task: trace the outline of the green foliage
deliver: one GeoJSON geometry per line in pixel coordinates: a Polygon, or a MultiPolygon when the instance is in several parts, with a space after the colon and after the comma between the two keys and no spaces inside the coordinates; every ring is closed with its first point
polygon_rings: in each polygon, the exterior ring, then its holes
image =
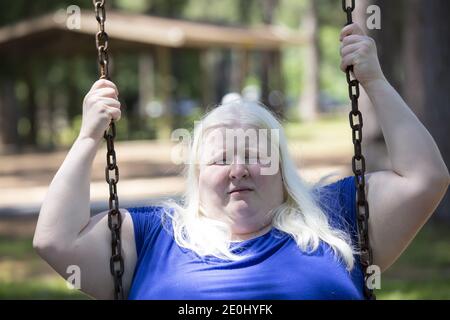
{"type": "Polygon", "coordinates": [[[146,0],[115,0],[115,5],[118,9],[125,10],[132,12],[136,12],[140,13],[149,10],[149,9],[151,5],[150,1],[146,0]]]}
{"type": "Polygon", "coordinates": [[[174,77],[173,82],[173,88],[174,94],[177,99],[192,99],[201,100],[202,96],[201,90],[202,90],[201,84],[202,82],[200,70],[201,70],[200,57],[197,51],[188,49],[185,49],[178,52],[172,51],[174,60],[173,72],[174,77]]]}
{"type": "Polygon", "coordinates": [[[184,10],[183,16],[187,19],[229,24],[242,24],[251,25],[261,20],[258,4],[253,0],[229,0],[225,1],[221,0],[190,0],[184,10]]]}
{"type": "Polygon", "coordinates": [[[344,101],[348,97],[346,89],[347,87],[346,76],[340,69],[340,64],[341,60],[339,51],[340,45],[339,37],[340,29],[332,26],[323,26],[320,30],[319,38],[322,58],[321,61],[320,71],[321,87],[323,91],[334,97],[344,101]]]}
{"type": "Polygon", "coordinates": [[[319,120],[312,122],[306,122],[290,121],[284,123],[284,128],[288,141],[293,142],[298,142],[303,145],[310,144],[321,144],[323,147],[326,143],[338,147],[339,148],[347,144],[350,146],[351,142],[351,136],[349,127],[348,118],[346,115],[329,115],[327,116],[322,116],[319,120]]]}
{"type": "Polygon", "coordinates": [[[288,97],[292,97],[295,101],[298,99],[302,89],[304,81],[306,80],[304,76],[304,70],[307,66],[305,64],[303,60],[304,54],[304,49],[298,48],[292,47],[294,48],[287,48],[283,50],[283,74],[285,82],[285,92],[288,97]]]}
{"type": "Polygon", "coordinates": [[[8,259],[15,258],[13,259],[27,257],[33,253],[32,244],[32,238],[15,238],[7,237],[3,235],[0,235],[0,257],[5,258],[10,258],[8,259]]]}
{"type": "Polygon", "coordinates": [[[313,0],[317,2],[319,24],[322,25],[335,26],[339,26],[343,27],[346,21],[346,16],[342,9],[341,5],[341,1],[331,0],[313,0]]]}
{"type": "Polygon", "coordinates": [[[191,131],[194,129],[194,125],[196,121],[197,121],[201,118],[203,109],[199,106],[197,106],[189,116],[180,117],[176,117],[175,120],[175,128],[183,128],[187,130],[191,131]]]}
{"type": "Polygon", "coordinates": [[[382,274],[381,283],[381,289],[376,293],[380,299],[450,299],[450,276],[448,272],[450,265],[450,235],[448,226],[431,222],[425,225],[410,245],[392,267],[382,274]]]}
{"type": "Polygon", "coordinates": [[[305,13],[307,4],[309,0],[281,0],[280,2],[279,9],[276,16],[276,23],[284,25],[294,30],[298,29],[305,13]]]}
{"type": "Polygon", "coordinates": [[[381,291],[377,295],[378,299],[385,300],[446,300],[450,299],[450,277],[437,275],[437,276],[419,280],[412,277],[408,279],[398,280],[393,280],[385,281],[381,291]]]}
{"type": "Polygon", "coordinates": [[[92,0],[79,0],[74,3],[74,1],[68,0],[52,0],[40,1],[18,0],[13,1],[0,1],[0,26],[10,24],[22,19],[26,18],[35,17],[39,15],[48,13],[50,11],[60,9],[64,9],[71,5],[75,4],[82,8],[92,8],[92,0]]]}
{"type": "Polygon", "coordinates": [[[28,97],[29,91],[27,85],[22,81],[17,81],[16,83],[15,90],[16,98],[20,101],[26,101],[27,97],[28,97]]]}
{"type": "MultiPolygon", "coordinates": [[[[320,66],[320,77],[321,81],[320,86],[321,91],[336,99],[341,100],[346,99],[346,85],[345,74],[340,71],[339,38],[339,33],[342,27],[342,20],[345,18],[342,11],[340,1],[321,0],[317,0],[319,26],[320,66]]],[[[286,91],[287,96],[296,102],[301,94],[304,82],[308,80],[304,78],[306,65],[302,63],[304,48],[287,48],[283,50],[283,73],[285,81],[286,91]]],[[[282,0],[277,17],[277,22],[288,26],[294,30],[303,31],[298,30],[306,10],[307,1],[287,0],[282,0]]]]}
{"type": "Polygon", "coordinates": [[[260,79],[254,75],[250,75],[248,76],[247,76],[244,82],[244,86],[260,86],[260,79]]]}
{"type": "Polygon", "coordinates": [[[75,140],[78,136],[80,131],[82,121],[82,117],[81,115],[77,115],[73,120],[71,125],[67,127],[66,127],[58,133],[57,134],[58,139],[59,143],[63,146],[68,146],[72,145],[75,140]]]}
{"type": "Polygon", "coordinates": [[[29,121],[29,119],[25,117],[21,117],[19,120],[18,125],[18,134],[21,136],[27,136],[29,133],[31,129],[30,119],[29,121]]]}
{"type": "Polygon", "coordinates": [[[120,9],[134,12],[143,13],[148,13],[154,15],[168,17],[181,17],[183,9],[188,3],[188,0],[117,0],[114,2],[114,6],[120,9]]]}
{"type": "Polygon", "coordinates": [[[139,88],[138,83],[138,55],[132,55],[128,54],[126,55],[122,54],[116,57],[115,62],[115,71],[112,76],[114,81],[118,88],[120,93],[119,99],[130,96],[137,96],[139,88]]]}
{"type": "Polygon", "coordinates": [[[36,279],[16,282],[4,282],[0,281],[0,299],[30,300],[90,300],[90,298],[86,295],[77,290],[68,289],[65,281],[60,277],[54,276],[51,278],[36,279]]]}

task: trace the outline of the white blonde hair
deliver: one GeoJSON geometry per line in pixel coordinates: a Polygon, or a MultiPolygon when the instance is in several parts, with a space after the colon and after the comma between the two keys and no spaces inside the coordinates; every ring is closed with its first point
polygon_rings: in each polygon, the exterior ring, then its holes
{"type": "Polygon", "coordinates": [[[183,204],[179,204],[172,200],[164,201],[164,212],[169,215],[172,223],[174,239],[179,246],[192,250],[200,256],[214,256],[222,259],[235,260],[241,259],[246,256],[234,254],[230,248],[232,232],[229,226],[224,222],[209,218],[202,212],[199,195],[199,169],[197,165],[199,161],[199,149],[202,136],[211,127],[232,125],[238,123],[242,125],[249,125],[262,129],[279,129],[279,147],[280,169],[282,176],[285,200],[280,206],[272,210],[272,226],[292,236],[299,248],[310,253],[318,249],[321,240],[326,243],[332,248],[335,258],[344,261],[349,272],[353,267],[355,250],[351,243],[350,235],[346,232],[331,226],[327,216],[315,200],[312,190],[312,186],[308,186],[298,174],[294,163],[289,154],[286,139],[283,128],[275,116],[264,106],[255,102],[247,102],[240,99],[220,105],[203,116],[194,129],[194,134],[189,153],[189,163],[185,168],[185,172],[187,189],[183,196],[183,204]]]}

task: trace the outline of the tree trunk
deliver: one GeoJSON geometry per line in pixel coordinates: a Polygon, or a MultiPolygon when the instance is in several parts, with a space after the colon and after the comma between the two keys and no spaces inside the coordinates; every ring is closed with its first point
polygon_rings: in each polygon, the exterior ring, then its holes
{"type": "Polygon", "coordinates": [[[128,115],[135,119],[135,129],[140,130],[147,130],[148,114],[146,109],[147,109],[148,104],[154,100],[155,85],[154,78],[154,61],[153,56],[150,52],[141,53],[138,57],[139,61],[138,78],[139,76],[139,93],[138,100],[139,98],[138,106],[133,114],[128,115]]]}
{"type": "Polygon", "coordinates": [[[225,95],[229,93],[230,89],[231,64],[231,49],[224,48],[217,52],[217,56],[218,58],[215,65],[216,73],[217,80],[215,89],[216,95],[218,99],[217,103],[219,103],[225,95]]]}
{"type": "MultiPolygon", "coordinates": [[[[269,50],[261,52],[262,60],[260,73],[261,83],[261,101],[278,115],[283,116],[283,104],[281,91],[283,89],[281,69],[281,56],[279,51],[275,50],[269,50]]],[[[262,3],[263,23],[267,25],[272,25],[275,11],[279,3],[279,0],[264,0],[262,3]]]]}
{"type": "Polygon", "coordinates": [[[19,151],[20,147],[18,131],[18,105],[14,88],[14,80],[6,79],[2,81],[0,89],[0,139],[1,137],[0,146],[0,151],[3,153],[14,153],[19,151]]]}
{"type": "MultiPolygon", "coordinates": [[[[448,13],[450,9],[450,2],[442,0],[426,1],[413,0],[408,2],[408,24],[405,30],[407,43],[405,49],[406,73],[407,77],[405,84],[407,96],[406,100],[427,128],[435,140],[448,168],[450,161],[450,143],[448,138],[450,134],[449,122],[450,118],[449,100],[448,95],[450,91],[450,74],[445,67],[450,59],[450,46],[449,42],[450,34],[448,19],[448,13]]],[[[434,219],[443,220],[450,224],[450,197],[447,193],[435,212],[434,219]]]]}
{"type": "Polygon", "coordinates": [[[239,11],[238,9],[239,15],[239,20],[242,25],[246,25],[250,22],[252,7],[253,9],[254,0],[239,0],[238,5],[239,11]]]}
{"type": "Polygon", "coordinates": [[[405,23],[407,27],[404,32],[405,42],[403,50],[403,55],[406,68],[404,69],[405,79],[403,85],[403,90],[406,103],[409,105],[419,119],[424,119],[425,113],[424,107],[425,105],[424,101],[425,97],[424,87],[423,66],[423,53],[420,47],[421,44],[418,36],[423,26],[424,21],[420,11],[422,8],[419,1],[410,1],[408,8],[406,12],[405,23]]]}
{"type": "Polygon", "coordinates": [[[214,105],[216,102],[213,91],[213,83],[214,76],[213,78],[214,60],[213,53],[209,49],[202,48],[199,53],[200,55],[200,59],[201,77],[200,75],[201,83],[202,105],[201,107],[203,112],[208,111],[208,107],[214,105]]]}
{"type": "Polygon", "coordinates": [[[308,45],[305,49],[305,57],[304,61],[305,67],[305,80],[302,93],[299,104],[299,115],[301,120],[306,121],[312,121],[318,118],[320,83],[320,69],[319,67],[320,55],[318,19],[317,4],[315,0],[310,0],[308,4],[308,11],[302,24],[302,28],[305,32],[308,39],[308,45]]]}
{"type": "Polygon", "coordinates": [[[172,54],[172,48],[158,47],[156,51],[157,53],[157,73],[159,81],[158,82],[158,90],[163,106],[163,112],[157,123],[157,135],[158,139],[170,139],[171,133],[173,129],[174,120],[173,117],[173,99],[172,101],[173,86],[171,74],[172,73],[171,68],[172,64],[171,60],[172,54]]]}
{"type": "Polygon", "coordinates": [[[27,112],[27,117],[29,120],[30,125],[30,129],[26,138],[26,144],[33,146],[37,146],[37,136],[39,127],[38,122],[38,113],[37,115],[38,110],[37,106],[35,86],[32,75],[28,73],[25,80],[28,89],[27,112]]]}
{"type": "Polygon", "coordinates": [[[239,49],[235,48],[231,50],[231,57],[230,80],[230,91],[239,93],[242,91],[245,78],[246,74],[246,64],[245,49],[239,49]]]}

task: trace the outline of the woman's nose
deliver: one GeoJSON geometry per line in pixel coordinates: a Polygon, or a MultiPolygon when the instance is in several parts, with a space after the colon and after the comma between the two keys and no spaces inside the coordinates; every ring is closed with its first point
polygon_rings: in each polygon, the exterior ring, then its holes
{"type": "Polygon", "coordinates": [[[235,163],[230,166],[230,178],[233,179],[242,179],[248,177],[249,173],[248,174],[247,166],[244,164],[237,164],[235,163]]]}

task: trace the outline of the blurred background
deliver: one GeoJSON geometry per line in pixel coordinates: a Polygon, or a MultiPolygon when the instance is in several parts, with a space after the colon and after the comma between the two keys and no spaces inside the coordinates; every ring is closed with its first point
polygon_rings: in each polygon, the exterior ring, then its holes
{"type": "MultiPolygon", "coordinates": [[[[192,128],[195,120],[219,103],[226,93],[237,92],[248,98],[261,100],[282,118],[292,154],[304,179],[311,183],[331,174],[330,182],[351,174],[352,141],[348,115],[350,108],[345,74],[340,71],[339,34],[346,21],[340,0],[109,0],[107,4],[106,31],[109,35],[110,76],[119,88],[123,115],[117,126],[116,149],[120,172],[118,191],[121,207],[150,204],[164,197],[176,197],[183,190],[182,167],[170,161],[174,143],[170,138],[175,128],[192,128]]],[[[32,239],[38,213],[47,188],[79,132],[83,98],[98,76],[95,36],[97,26],[92,1],[20,0],[10,1],[0,0],[0,299],[89,299],[80,292],[67,288],[65,281],[33,252],[32,239]]],[[[366,29],[374,14],[368,6],[377,5],[380,9],[381,29],[366,30],[376,41],[382,68],[387,78],[434,137],[448,166],[450,158],[450,110],[449,106],[450,74],[447,66],[450,56],[448,13],[450,2],[443,0],[358,0],[353,19],[366,29]]],[[[378,299],[450,299],[450,201],[448,193],[431,219],[396,263],[382,276],[378,299]]],[[[363,92],[359,103],[364,116],[363,148],[368,172],[390,168],[384,140],[369,100],[363,92]]],[[[108,188],[104,176],[106,148],[103,144],[94,160],[91,188],[92,215],[108,209],[108,188]]]]}

